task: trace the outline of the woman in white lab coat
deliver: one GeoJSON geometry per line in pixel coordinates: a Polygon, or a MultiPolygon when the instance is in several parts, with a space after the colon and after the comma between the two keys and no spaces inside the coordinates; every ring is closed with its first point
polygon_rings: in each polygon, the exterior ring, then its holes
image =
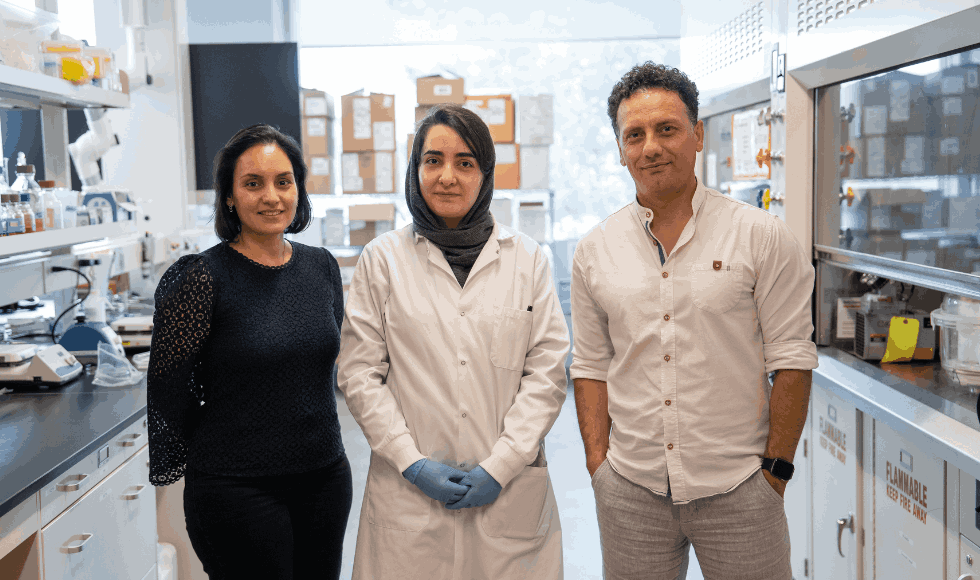
{"type": "Polygon", "coordinates": [[[341,335],[337,382],[372,449],[354,559],[354,580],[562,578],[561,528],[544,452],[544,439],[558,415],[566,395],[565,359],[570,343],[544,252],[531,238],[495,222],[489,211],[493,191],[494,147],[488,128],[475,113],[455,105],[439,105],[419,124],[406,178],[406,198],[414,223],[373,240],[363,250],[352,278],[341,335]]]}

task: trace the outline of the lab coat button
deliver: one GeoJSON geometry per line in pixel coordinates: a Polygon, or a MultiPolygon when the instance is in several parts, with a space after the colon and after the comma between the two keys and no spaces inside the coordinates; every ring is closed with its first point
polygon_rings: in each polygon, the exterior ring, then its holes
{"type": "Polygon", "coordinates": [[[667,447],[668,450],[672,450],[673,449],[673,445],[672,444],[668,444],[667,447]]]}
{"type": "Polygon", "coordinates": [[[669,362],[670,360],[670,355],[665,355],[664,358],[665,361],[669,362]]]}
{"type": "Polygon", "coordinates": [[[465,412],[461,414],[462,418],[466,418],[467,414],[465,412]]]}
{"type": "Polygon", "coordinates": [[[663,272],[662,275],[663,278],[668,278],[669,274],[667,272],[663,272]]]}
{"type": "Polygon", "coordinates": [[[460,316],[465,316],[465,312],[460,312],[460,316]]]}
{"type": "Polygon", "coordinates": [[[665,314],[664,316],[664,320],[667,321],[671,320],[670,319],[670,315],[669,314],[665,314]]]}
{"type": "Polygon", "coordinates": [[[666,406],[670,406],[671,404],[671,400],[666,400],[665,403],[666,406]]]}
{"type": "Polygon", "coordinates": [[[466,365],[466,361],[464,360],[465,361],[461,361],[461,365],[465,365],[464,366],[466,365]]]}

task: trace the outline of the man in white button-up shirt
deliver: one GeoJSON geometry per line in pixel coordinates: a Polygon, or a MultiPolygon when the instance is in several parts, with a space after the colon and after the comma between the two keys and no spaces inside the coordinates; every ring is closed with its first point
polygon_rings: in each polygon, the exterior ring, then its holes
{"type": "Polygon", "coordinates": [[[606,578],[684,579],[689,546],[693,544],[706,579],[790,579],[789,538],[782,496],[806,417],[812,370],[817,364],[810,305],[814,276],[810,260],[784,222],[770,214],[704,187],[694,175],[695,158],[703,146],[703,123],[697,119],[697,88],[681,71],[648,63],[633,68],[613,89],[608,108],[622,160],[636,184],[636,201],[610,216],[578,243],[573,264],[572,301],[574,356],[571,372],[588,469],[593,478],[606,578]]]}

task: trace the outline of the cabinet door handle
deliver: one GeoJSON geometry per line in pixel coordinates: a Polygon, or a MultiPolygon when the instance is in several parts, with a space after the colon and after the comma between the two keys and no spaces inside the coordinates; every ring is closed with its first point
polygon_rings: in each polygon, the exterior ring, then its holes
{"type": "Polygon", "coordinates": [[[78,474],[76,475],[72,475],[67,477],[58,484],[57,483],[56,490],[64,492],[71,492],[78,491],[83,481],[88,478],[88,474],[78,474]]]}
{"type": "Polygon", "coordinates": [[[122,498],[127,501],[140,499],[139,496],[145,488],[145,485],[138,485],[135,487],[135,491],[128,493],[123,494],[122,498]]]}
{"type": "Polygon", "coordinates": [[[975,580],[975,576],[971,573],[967,573],[960,576],[959,576],[957,580],[975,580]]]}
{"type": "Polygon", "coordinates": [[[140,433],[135,433],[133,434],[128,434],[120,441],[120,445],[126,447],[131,447],[136,445],[137,441],[138,441],[144,436],[140,433]]]}
{"type": "Polygon", "coordinates": [[[837,533],[837,538],[838,550],[841,557],[844,557],[842,550],[842,535],[845,528],[849,529],[853,535],[854,531],[854,517],[852,513],[849,513],[847,518],[841,518],[837,520],[837,524],[838,528],[837,533]]]}
{"type": "Polygon", "coordinates": [[[83,552],[84,545],[94,536],[90,533],[85,533],[72,536],[60,549],[62,553],[71,554],[83,552]],[[76,541],[80,541],[80,543],[73,545],[68,545],[68,544],[76,541]]]}

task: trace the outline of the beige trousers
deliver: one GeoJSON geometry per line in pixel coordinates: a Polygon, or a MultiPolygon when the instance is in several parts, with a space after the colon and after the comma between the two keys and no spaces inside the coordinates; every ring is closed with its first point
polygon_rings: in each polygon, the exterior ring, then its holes
{"type": "Polygon", "coordinates": [[[690,545],[694,547],[705,580],[791,580],[790,541],[783,500],[769,484],[760,470],[730,492],[675,505],[669,497],[658,495],[623,478],[605,461],[594,474],[593,481],[603,557],[604,579],[609,580],[682,580],[686,578],[690,545]]]}

